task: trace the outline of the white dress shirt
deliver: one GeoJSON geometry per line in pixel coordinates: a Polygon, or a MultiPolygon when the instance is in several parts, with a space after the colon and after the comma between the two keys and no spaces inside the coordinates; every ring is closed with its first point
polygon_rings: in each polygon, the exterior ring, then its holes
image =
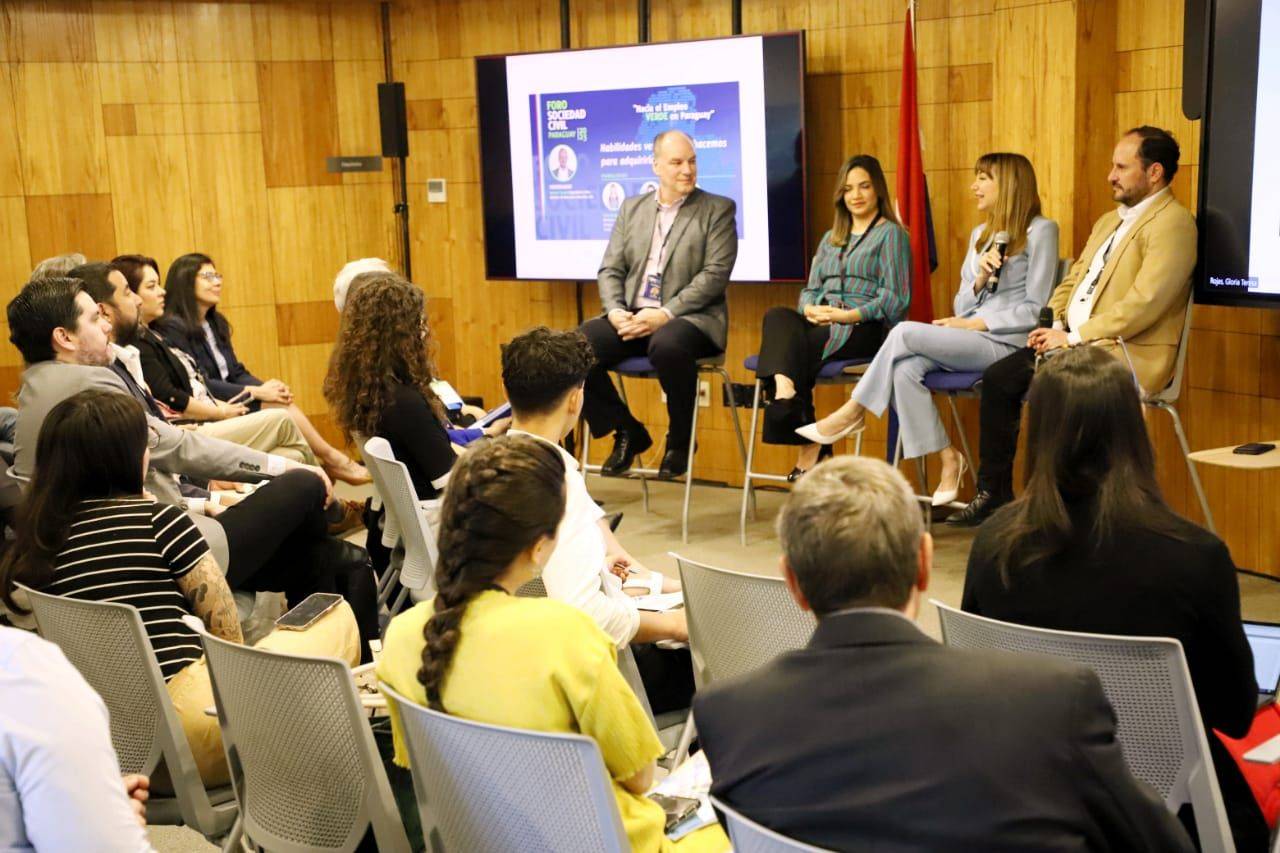
{"type": "Polygon", "coordinates": [[[1066,314],[1067,324],[1069,329],[1068,342],[1074,346],[1083,342],[1078,330],[1091,318],[1097,295],[1096,285],[1112,249],[1120,243],[1136,221],[1146,212],[1157,199],[1170,191],[1166,187],[1130,207],[1122,206],[1118,208],[1121,223],[1095,254],[1086,273],[1078,283],[1069,303],[1066,314]]]}
{"type": "Polygon", "coordinates": [[[110,735],[108,715],[104,703],[57,647],[28,632],[0,626],[0,851],[94,851],[98,853],[135,853],[154,850],[130,807],[110,735]]]}
{"type": "Polygon", "coordinates": [[[576,460],[564,449],[542,437],[513,428],[508,434],[530,436],[553,446],[560,452],[565,464],[566,488],[566,503],[564,516],[557,530],[556,546],[541,575],[549,597],[565,602],[588,614],[619,648],[629,643],[639,629],[640,616],[634,600],[622,590],[622,581],[605,566],[607,551],[604,536],[599,523],[605,513],[590,496],[576,460]]]}

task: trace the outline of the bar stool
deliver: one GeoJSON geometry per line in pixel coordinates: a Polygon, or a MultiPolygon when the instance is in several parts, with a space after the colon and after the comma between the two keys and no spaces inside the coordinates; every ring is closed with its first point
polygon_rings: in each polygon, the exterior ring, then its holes
{"type": "MultiPolygon", "coordinates": [[[[688,543],[689,511],[693,478],[693,470],[699,415],[698,392],[696,387],[690,433],[690,444],[686,468],[682,515],[682,543],[688,543]]],[[[646,355],[623,360],[608,370],[618,376],[619,393],[624,403],[628,402],[623,378],[656,379],[658,375],[655,367],[646,355]]],[[[731,388],[732,381],[724,366],[726,360],[723,353],[715,356],[699,359],[696,363],[699,375],[715,374],[720,377],[725,388],[731,388]]],[[[631,468],[628,473],[632,478],[641,480],[644,511],[649,512],[648,479],[657,475],[657,468],[631,468]]],[[[599,473],[601,466],[587,463],[591,432],[584,428],[580,462],[583,473],[599,473]]],[[[747,463],[747,453],[736,408],[731,406],[731,416],[741,459],[745,467],[747,463]]]]}
{"type": "MultiPolygon", "coordinates": [[[[740,516],[740,543],[746,545],[745,528],[749,502],[753,522],[756,517],[756,500],[752,481],[757,480],[786,483],[788,478],[784,475],[757,472],[752,468],[757,431],[762,381],[757,375],[755,383],[751,419],[749,431],[750,441],[747,448],[740,516]]],[[[815,385],[847,385],[856,384],[872,358],[834,360],[824,364],[819,371],[815,385]]],[[[756,374],[759,354],[747,357],[744,361],[744,367],[756,374]]],[[[864,431],[858,430],[855,440],[855,455],[860,455],[864,431]]]]}

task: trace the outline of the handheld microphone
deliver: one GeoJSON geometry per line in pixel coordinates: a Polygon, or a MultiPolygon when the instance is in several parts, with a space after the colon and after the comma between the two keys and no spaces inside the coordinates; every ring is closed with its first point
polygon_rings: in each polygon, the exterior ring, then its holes
{"type": "MultiPolygon", "coordinates": [[[[996,249],[1002,262],[1005,258],[1008,245],[1010,241],[1010,237],[1007,231],[1000,231],[995,234],[993,242],[996,249]]],[[[993,294],[997,291],[999,280],[1000,268],[996,268],[991,274],[987,283],[987,288],[989,292],[993,294]]]]}
{"type": "Polygon", "coordinates": [[[1053,327],[1054,323],[1054,314],[1052,308],[1046,305],[1042,307],[1039,313],[1037,328],[1047,329],[1053,327]]]}

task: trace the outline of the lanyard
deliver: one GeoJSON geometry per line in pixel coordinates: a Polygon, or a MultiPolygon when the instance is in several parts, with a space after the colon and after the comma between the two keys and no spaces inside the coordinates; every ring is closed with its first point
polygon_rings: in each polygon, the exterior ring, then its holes
{"type": "Polygon", "coordinates": [[[841,253],[842,258],[855,252],[860,245],[876,226],[881,219],[881,215],[878,211],[877,214],[870,224],[851,246],[847,246],[841,253]]]}
{"type": "Polygon", "coordinates": [[[659,203],[658,210],[655,220],[655,229],[662,237],[657,260],[657,269],[662,270],[665,251],[666,246],[683,203],[682,201],[680,206],[675,209],[675,214],[665,231],[662,228],[662,220],[663,208],[659,203]]]}

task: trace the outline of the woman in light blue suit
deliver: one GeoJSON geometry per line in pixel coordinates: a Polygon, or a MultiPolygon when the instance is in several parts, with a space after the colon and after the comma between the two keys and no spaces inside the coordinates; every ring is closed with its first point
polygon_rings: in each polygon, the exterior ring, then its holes
{"type": "Polygon", "coordinates": [[[961,272],[961,284],[954,301],[954,316],[926,323],[904,322],[894,327],[846,404],[826,418],[796,430],[801,436],[822,444],[833,444],[861,427],[866,410],[880,417],[890,405],[898,411],[904,458],[914,458],[939,451],[942,464],[939,486],[933,497],[934,506],[952,502],[957,496],[965,461],[953,448],[922,377],[932,370],[979,371],[1025,345],[1028,332],[1036,326],[1039,313],[1051,294],[1058,262],[1058,225],[1042,215],[1034,169],[1024,155],[992,152],[977,160],[973,185],[978,210],[987,220],[972,231],[961,272]],[[1004,232],[1009,239],[1004,259],[995,247],[996,236],[1004,232]],[[992,272],[999,270],[998,282],[992,282],[992,272]]]}

